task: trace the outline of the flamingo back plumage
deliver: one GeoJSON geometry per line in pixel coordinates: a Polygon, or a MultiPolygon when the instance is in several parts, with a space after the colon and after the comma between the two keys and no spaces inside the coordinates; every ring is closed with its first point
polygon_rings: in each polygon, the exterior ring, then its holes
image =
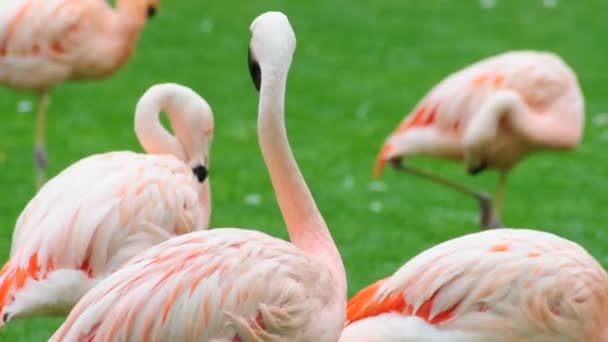
{"type": "Polygon", "coordinates": [[[206,340],[219,339],[223,341],[253,340],[276,341],[286,340],[301,341],[313,340],[308,336],[322,336],[327,313],[323,308],[330,297],[331,275],[317,260],[305,254],[288,242],[254,231],[226,228],[182,235],[152,248],[140,254],[85,295],[50,341],[65,341],[147,340],[151,335],[161,340],[206,340]]]}
{"type": "Polygon", "coordinates": [[[390,277],[373,284],[356,295],[349,301],[347,326],[356,322],[386,314],[397,314],[405,317],[416,316],[444,331],[457,331],[500,336],[506,341],[520,340],[526,336],[541,341],[562,338],[579,341],[602,341],[599,336],[606,336],[608,311],[608,275],[592,256],[577,244],[548,233],[527,230],[499,229],[465,236],[448,241],[425,251],[408,262],[390,277]]]}

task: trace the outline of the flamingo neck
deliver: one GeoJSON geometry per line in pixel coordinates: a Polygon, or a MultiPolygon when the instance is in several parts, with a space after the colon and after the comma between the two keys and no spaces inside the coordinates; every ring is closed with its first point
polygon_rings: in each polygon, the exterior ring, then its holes
{"type": "Polygon", "coordinates": [[[170,134],[161,124],[159,117],[161,111],[166,111],[171,121],[176,112],[172,110],[169,101],[172,94],[157,87],[155,90],[147,93],[141,98],[137,105],[135,117],[135,132],[145,152],[149,154],[171,154],[184,161],[186,160],[186,154],[184,148],[177,138],[170,134]]]}
{"type": "Polygon", "coordinates": [[[285,93],[288,70],[266,65],[261,65],[262,75],[262,82],[260,92],[258,131],[262,153],[269,172],[275,193],[291,240],[293,244],[309,255],[319,259],[330,268],[335,285],[334,289],[337,302],[341,305],[343,311],[346,295],[346,276],[342,259],[325,222],[319,211],[303,177],[298,167],[288,142],[284,118],[285,93]]]}

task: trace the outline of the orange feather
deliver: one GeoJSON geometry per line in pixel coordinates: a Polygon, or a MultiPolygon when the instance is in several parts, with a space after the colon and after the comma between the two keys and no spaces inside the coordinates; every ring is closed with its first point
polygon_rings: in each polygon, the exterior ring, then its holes
{"type": "Polygon", "coordinates": [[[418,310],[414,312],[413,307],[407,303],[403,294],[399,293],[393,293],[381,300],[377,300],[376,296],[381,286],[387,282],[390,278],[386,278],[378,281],[366,288],[362,290],[349,300],[347,307],[347,325],[353,322],[387,313],[395,313],[408,316],[412,315],[417,316],[432,324],[439,324],[452,318],[458,305],[431,317],[431,313],[435,299],[439,291],[435,292],[427,301],[422,304],[418,310]]]}

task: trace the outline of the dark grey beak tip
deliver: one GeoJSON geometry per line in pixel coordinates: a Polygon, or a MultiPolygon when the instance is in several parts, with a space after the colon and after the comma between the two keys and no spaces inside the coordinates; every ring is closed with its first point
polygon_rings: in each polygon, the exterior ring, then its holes
{"type": "Polygon", "coordinates": [[[261,83],[261,70],[259,65],[252,54],[251,47],[250,47],[248,51],[248,63],[250,74],[254,83],[254,85],[257,91],[260,91],[261,83]]]}
{"type": "Polygon", "coordinates": [[[147,10],[147,17],[150,18],[154,17],[156,15],[157,11],[156,7],[152,6],[149,6],[147,10]]]}
{"type": "Polygon", "coordinates": [[[192,170],[197,179],[200,183],[203,183],[208,176],[208,171],[206,167],[200,164],[195,167],[192,170]]]}
{"type": "Polygon", "coordinates": [[[470,166],[467,170],[467,172],[471,175],[475,175],[479,174],[487,168],[487,163],[484,161],[477,165],[470,166]]]}

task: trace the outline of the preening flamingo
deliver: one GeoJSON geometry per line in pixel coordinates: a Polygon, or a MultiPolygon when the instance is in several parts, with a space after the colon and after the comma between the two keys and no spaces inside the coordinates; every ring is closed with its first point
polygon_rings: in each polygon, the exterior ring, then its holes
{"type": "Polygon", "coordinates": [[[432,89],[386,140],[379,154],[374,173],[379,177],[385,164],[389,162],[397,169],[427,178],[474,197],[481,203],[481,229],[502,227],[501,214],[507,174],[518,162],[531,152],[543,149],[561,150],[574,148],[581,139],[584,123],[584,99],[574,71],[558,56],[550,52],[527,51],[512,51],[483,60],[449,76],[432,89]],[[400,162],[403,158],[417,155],[440,157],[463,161],[470,174],[476,174],[488,168],[498,169],[500,174],[493,206],[489,195],[400,162]]]}
{"type": "Polygon", "coordinates": [[[34,91],[39,97],[36,122],[35,159],[37,170],[37,184],[39,189],[44,182],[47,159],[45,140],[46,112],[49,102],[49,93],[53,87],[67,80],[97,79],[109,76],[125,64],[135,47],[138,37],[144,26],[147,17],[154,16],[160,0],[116,0],[117,7],[116,11],[106,1],[92,0],[8,0],[0,3],[0,84],[19,90],[34,91]]]}
{"type": "Polygon", "coordinates": [[[172,237],[208,227],[211,206],[210,187],[207,172],[214,125],[212,112],[208,104],[191,89],[174,84],[164,84],[151,87],[141,98],[136,108],[135,131],[147,155],[124,151],[93,155],[76,162],[45,184],[28,204],[18,219],[13,236],[10,259],[0,272],[0,311],[3,319],[0,326],[12,318],[43,314],[67,315],[82,295],[126,261],[140,252],[172,237]],[[159,122],[160,110],[166,111],[176,136],[171,135],[159,122]]]}
{"type": "Polygon", "coordinates": [[[152,339],[166,341],[337,341],[344,326],[346,299],[346,279],[343,263],[329,231],[299,170],[288,143],[284,121],[284,99],[287,76],[296,43],[295,35],[286,16],[278,12],[267,12],[256,18],[251,25],[250,67],[256,86],[260,91],[258,129],[261,148],[292,244],[256,231],[230,228],[196,232],[175,238],[143,252],[87,293],[72,311],[63,325],[52,337],[50,341],[136,341],[152,339]]]}
{"type": "Polygon", "coordinates": [[[602,342],[608,341],[608,275],[595,259],[577,244],[549,233],[520,229],[496,229],[469,235],[450,240],[425,251],[406,263],[390,277],[383,279],[360,291],[348,303],[346,327],[339,342],[369,342],[448,341],[452,342],[573,341],[602,342]]]}

